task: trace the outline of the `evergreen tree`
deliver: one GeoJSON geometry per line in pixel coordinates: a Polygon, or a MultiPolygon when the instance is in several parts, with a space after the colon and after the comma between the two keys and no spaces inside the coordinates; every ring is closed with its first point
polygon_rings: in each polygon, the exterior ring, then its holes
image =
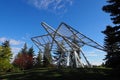
{"type": "Polygon", "coordinates": [[[25,43],[21,51],[21,53],[26,54],[27,54],[27,48],[28,50],[27,46],[27,43],[25,43]]]}
{"type": "Polygon", "coordinates": [[[106,13],[110,13],[111,19],[112,20],[114,24],[120,24],[120,0],[107,0],[108,5],[106,5],[103,7],[103,11],[108,12],[106,13]]]}
{"type": "Polygon", "coordinates": [[[64,42],[62,42],[58,44],[60,45],[56,47],[58,48],[57,49],[55,53],[54,54],[54,61],[57,62],[57,67],[60,68],[66,66],[66,59],[65,61],[66,57],[65,53],[63,49],[64,47],[64,42]]]}
{"type": "Polygon", "coordinates": [[[28,54],[33,57],[34,55],[34,50],[32,46],[30,49],[29,47],[28,54]]]}
{"type": "Polygon", "coordinates": [[[51,64],[52,56],[51,58],[50,48],[50,44],[48,42],[45,46],[44,50],[43,61],[43,65],[45,66],[49,66],[51,64]]]}
{"type": "Polygon", "coordinates": [[[2,44],[0,47],[0,71],[8,71],[12,66],[10,62],[12,57],[12,53],[9,43],[9,41],[6,41],[3,43],[2,44]]]}
{"type": "Polygon", "coordinates": [[[120,0],[107,0],[107,2],[108,4],[104,6],[103,7],[103,11],[108,12],[106,13],[110,13],[111,19],[115,25],[114,27],[110,26],[108,26],[107,25],[106,30],[102,31],[104,32],[101,32],[105,34],[104,45],[105,49],[107,52],[106,58],[105,59],[106,61],[105,66],[114,68],[119,67],[120,67],[120,0]]]}
{"type": "Polygon", "coordinates": [[[10,47],[9,41],[4,41],[6,42],[2,43],[2,47],[10,47]]]}
{"type": "Polygon", "coordinates": [[[34,50],[32,46],[30,49],[29,47],[28,54],[28,63],[27,61],[28,68],[32,68],[34,65],[34,50]]]}
{"type": "Polygon", "coordinates": [[[42,65],[42,56],[40,51],[39,50],[38,55],[36,59],[36,65],[37,67],[41,67],[42,65]]]}
{"type": "Polygon", "coordinates": [[[104,44],[105,49],[107,52],[106,59],[105,57],[106,63],[104,64],[108,67],[116,68],[117,67],[120,65],[120,27],[115,27],[107,26],[106,30],[102,32],[106,35],[106,36],[104,40],[105,41],[104,44]]]}

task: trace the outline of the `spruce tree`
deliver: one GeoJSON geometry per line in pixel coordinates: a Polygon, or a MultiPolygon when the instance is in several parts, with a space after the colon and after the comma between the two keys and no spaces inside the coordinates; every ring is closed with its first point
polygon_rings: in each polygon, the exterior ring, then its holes
{"type": "Polygon", "coordinates": [[[34,54],[34,50],[33,47],[30,47],[28,51],[28,55],[32,56],[33,58],[34,54]]]}
{"type": "Polygon", "coordinates": [[[43,65],[47,67],[48,65],[49,67],[52,61],[51,53],[49,52],[51,52],[50,49],[50,44],[48,42],[45,46],[44,50],[43,61],[43,65]]]}
{"type": "Polygon", "coordinates": [[[107,2],[108,4],[102,7],[104,8],[102,8],[103,10],[104,11],[108,13],[110,13],[111,19],[113,21],[113,25],[114,24],[116,25],[112,27],[113,26],[107,26],[106,28],[102,33],[106,34],[105,35],[104,44],[105,49],[107,52],[106,58],[105,59],[106,61],[105,66],[113,68],[120,67],[120,0],[107,0],[107,2]]]}
{"type": "Polygon", "coordinates": [[[27,50],[28,52],[27,48],[28,50],[27,45],[27,44],[26,42],[21,50],[21,53],[26,54],[27,54],[27,50]]]}
{"type": "Polygon", "coordinates": [[[37,67],[41,67],[42,65],[42,56],[40,51],[39,50],[36,60],[36,65],[37,67]]]}
{"type": "Polygon", "coordinates": [[[56,52],[54,54],[54,61],[57,62],[57,67],[60,68],[66,66],[66,59],[65,61],[66,57],[64,50],[63,51],[64,46],[64,42],[60,42],[59,45],[60,46],[57,46],[56,52]]]}
{"type": "Polygon", "coordinates": [[[112,20],[114,24],[120,24],[120,0],[107,0],[107,2],[108,4],[104,6],[103,7],[103,11],[108,12],[106,13],[110,13],[111,19],[112,20]]]}
{"type": "Polygon", "coordinates": [[[105,57],[106,63],[105,65],[108,67],[115,68],[119,66],[120,64],[120,27],[115,27],[107,26],[106,30],[102,32],[106,35],[106,36],[104,40],[104,45],[105,49],[107,52],[106,59],[105,57]]]}
{"type": "Polygon", "coordinates": [[[33,47],[30,47],[27,54],[28,54],[28,63],[27,61],[28,68],[32,68],[34,65],[34,51],[33,47]]]}

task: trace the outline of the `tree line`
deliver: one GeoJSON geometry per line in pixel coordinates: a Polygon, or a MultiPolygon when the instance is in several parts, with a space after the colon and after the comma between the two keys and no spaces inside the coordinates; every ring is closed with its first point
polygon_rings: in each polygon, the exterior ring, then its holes
{"type": "Polygon", "coordinates": [[[21,49],[15,57],[13,59],[13,54],[10,46],[9,41],[7,41],[3,42],[0,46],[0,72],[13,71],[17,69],[18,71],[18,69],[21,70],[25,70],[34,68],[39,67],[46,67],[50,66],[50,62],[51,64],[50,60],[51,56],[45,56],[48,54],[42,55],[40,52],[40,50],[37,55],[35,55],[35,51],[34,51],[33,47],[28,48],[26,42],[23,47],[22,49],[21,47],[21,49]],[[13,60],[12,62],[10,61],[13,60]]]}

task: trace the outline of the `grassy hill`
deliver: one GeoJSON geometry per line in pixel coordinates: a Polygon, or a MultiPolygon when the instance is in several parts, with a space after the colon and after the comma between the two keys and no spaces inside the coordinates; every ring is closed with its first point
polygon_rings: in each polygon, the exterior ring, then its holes
{"type": "Polygon", "coordinates": [[[110,72],[111,74],[111,69],[101,68],[87,68],[71,69],[63,69],[47,68],[35,68],[37,69],[33,69],[19,72],[15,73],[0,73],[0,80],[78,80],[76,79],[81,80],[112,80],[109,74],[110,72]]]}

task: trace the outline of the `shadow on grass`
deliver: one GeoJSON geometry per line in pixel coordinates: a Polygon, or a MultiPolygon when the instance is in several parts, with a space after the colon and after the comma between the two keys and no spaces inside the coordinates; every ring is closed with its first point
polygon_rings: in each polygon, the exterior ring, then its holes
{"type": "Polygon", "coordinates": [[[4,74],[0,76],[0,80],[4,80],[2,79],[6,80],[4,79],[9,80],[40,80],[38,79],[43,80],[48,80],[59,79],[61,75],[62,74],[56,73],[58,72],[54,69],[48,70],[50,69],[43,68],[39,68],[41,69],[36,69],[24,71],[25,72],[15,73],[11,73],[7,74],[9,73],[5,74],[4,74]]]}
{"type": "Polygon", "coordinates": [[[13,73],[5,74],[0,76],[0,80],[6,80],[4,79],[9,80],[78,80],[76,79],[81,80],[113,80],[111,79],[110,79],[109,74],[111,70],[110,69],[106,69],[92,68],[87,68],[71,69],[55,69],[41,68],[37,68],[39,69],[35,69],[27,70],[23,72],[17,73],[13,73]]]}

